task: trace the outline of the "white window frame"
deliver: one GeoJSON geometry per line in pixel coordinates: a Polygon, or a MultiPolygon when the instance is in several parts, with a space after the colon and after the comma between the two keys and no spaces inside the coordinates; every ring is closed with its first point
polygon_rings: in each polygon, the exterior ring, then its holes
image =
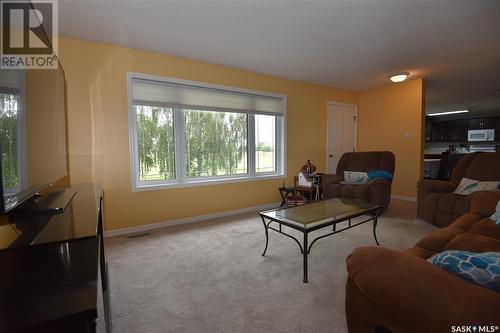
{"type": "Polygon", "coordinates": [[[26,135],[25,98],[26,93],[25,82],[25,71],[19,71],[18,75],[19,83],[19,88],[4,92],[4,93],[17,96],[17,157],[18,161],[17,167],[18,181],[17,188],[6,189],[4,195],[11,195],[23,190],[27,189],[27,170],[26,147],[26,135]]]}
{"type": "MultiPolygon", "coordinates": [[[[219,85],[159,76],[128,72],[127,77],[128,110],[129,122],[129,145],[130,151],[131,185],[133,192],[197,186],[212,185],[224,183],[251,181],[277,178],[281,179],[286,178],[286,124],[287,96],[285,95],[219,85]],[[175,167],[176,175],[175,179],[152,181],[139,181],[139,164],[137,130],[137,119],[132,96],[132,79],[138,79],[175,84],[181,84],[211,89],[224,90],[230,92],[253,94],[281,99],[282,112],[280,116],[276,116],[275,146],[276,162],[276,171],[257,173],[255,171],[255,127],[254,114],[248,113],[247,126],[247,173],[236,175],[208,176],[193,178],[187,178],[185,172],[184,139],[184,113],[179,109],[173,109],[174,115],[175,167]]],[[[242,113],[235,109],[234,113],[242,113]]]]}

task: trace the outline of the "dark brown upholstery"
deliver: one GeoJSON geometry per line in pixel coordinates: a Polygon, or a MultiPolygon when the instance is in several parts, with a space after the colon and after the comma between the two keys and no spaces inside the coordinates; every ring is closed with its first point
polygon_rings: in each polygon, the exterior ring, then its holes
{"type": "Polygon", "coordinates": [[[384,170],[389,172],[394,175],[395,165],[395,157],[393,153],[388,151],[376,151],[372,152],[352,152],[343,154],[337,166],[336,175],[324,175],[322,180],[323,186],[323,198],[327,199],[336,197],[347,198],[379,204],[385,208],[390,203],[391,187],[392,182],[384,179],[373,179],[362,185],[354,185],[340,184],[344,179],[344,171],[355,171],[366,172],[370,170],[384,170]]]}
{"type": "Polygon", "coordinates": [[[468,154],[461,159],[454,168],[451,175],[450,181],[430,180],[423,180],[418,183],[418,200],[417,215],[426,221],[443,227],[448,225],[459,216],[465,214],[469,209],[469,196],[460,195],[452,193],[459,184],[462,178],[467,178],[482,181],[500,181],[500,151],[493,153],[476,153],[468,154]]]}
{"type": "Polygon", "coordinates": [[[472,198],[470,211],[445,228],[435,230],[421,240],[413,247],[402,252],[382,247],[358,247],[347,259],[348,280],[346,287],[346,314],[349,333],[399,332],[451,332],[451,325],[500,325],[500,293],[466,281],[426,261],[431,256],[444,250],[455,249],[476,252],[500,251],[500,227],[487,217],[493,213],[500,196],[500,192],[478,192],[472,198]]]}

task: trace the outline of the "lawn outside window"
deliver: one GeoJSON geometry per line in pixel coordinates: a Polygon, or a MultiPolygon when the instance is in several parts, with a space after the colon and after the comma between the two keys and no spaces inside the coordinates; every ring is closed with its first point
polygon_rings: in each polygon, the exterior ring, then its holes
{"type": "Polygon", "coordinates": [[[134,73],[127,73],[129,104],[129,131],[131,162],[132,190],[137,191],[158,189],[270,178],[283,178],[285,174],[285,134],[286,96],[223,86],[134,73]]]}

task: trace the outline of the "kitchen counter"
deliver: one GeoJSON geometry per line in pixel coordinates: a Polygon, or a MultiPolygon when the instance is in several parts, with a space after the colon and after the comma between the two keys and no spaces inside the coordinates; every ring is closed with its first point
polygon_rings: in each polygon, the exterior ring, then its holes
{"type": "MultiPolygon", "coordinates": [[[[467,147],[456,147],[455,153],[465,154],[477,152],[496,152],[495,144],[471,144],[467,147]]],[[[427,146],[424,150],[424,156],[431,155],[440,155],[445,152],[449,149],[449,145],[443,145],[439,146],[435,146],[431,147],[427,146]]]]}

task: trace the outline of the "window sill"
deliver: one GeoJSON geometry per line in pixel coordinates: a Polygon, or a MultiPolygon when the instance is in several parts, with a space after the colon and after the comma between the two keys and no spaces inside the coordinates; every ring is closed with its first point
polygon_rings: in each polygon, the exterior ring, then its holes
{"type": "Polygon", "coordinates": [[[265,174],[267,175],[262,175],[250,177],[251,176],[245,176],[226,178],[194,180],[182,183],[156,184],[150,184],[132,185],[132,192],[138,192],[159,190],[179,188],[192,187],[214,185],[243,182],[256,181],[274,179],[283,179],[287,177],[283,174],[265,174]]]}

